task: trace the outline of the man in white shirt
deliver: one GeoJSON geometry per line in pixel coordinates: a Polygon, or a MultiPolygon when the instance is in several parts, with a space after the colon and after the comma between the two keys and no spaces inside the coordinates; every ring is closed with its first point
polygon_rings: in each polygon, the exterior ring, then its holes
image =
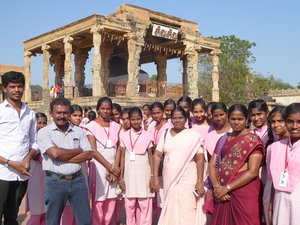
{"type": "Polygon", "coordinates": [[[4,225],[18,225],[17,216],[20,204],[26,191],[28,180],[31,175],[29,172],[30,162],[31,158],[35,155],[36,143],[36,122],[35,113],[26,106],[26,104],[21,101],[23,95],[25,84],[25,78],[23,74],[15,71],[6,72],[2,77],[3,90],[6,95],[6,99],[0,106],[0,194],[0,220],[1,222],[4,215],[4,225]]]}

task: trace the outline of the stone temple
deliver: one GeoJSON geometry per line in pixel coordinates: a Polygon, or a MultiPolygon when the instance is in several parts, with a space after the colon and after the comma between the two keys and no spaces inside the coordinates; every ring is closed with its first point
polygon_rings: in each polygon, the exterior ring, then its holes
{"type": "Polygon", "coordinates": [[[53,66],[55,74],[55,84],[64,84],[64,96],[71,99],[78,99],[77,103],[85,104],[84,100],[79,100],[81,96],[86,96],[85,83],[86,78],[85,67],[90,51],[94,52],[91,57],[92,65],[91,75],[92,85],[90,92],[91,98],[97,99],[102,96],[122,96],[127,99],[142,98],[141,92],[145,92],[147,88],[147,79],[142,80],[144,72],[140,70],[141,64],[155,62],[157,70],[156,92],[154,97],[164,98],[167,88],[167,60],[178,58],[182,61],[182,94],[188,95],[193,98],[198,97],[198,58],[200,54],[207,54],[211,56],[213,68],[212,73],[213,86],[212,91],[212,100],[219,101],[218,72],[218,59],[220,43],[218,41],[203,37],[199,31],[198,24],[194,22],[128,4],[125,4],[117,8],[116,12],[106,16],[95,14],[30,39],[24,42],[25,71],[26,85],[25,102],[31,102],[31,57],[42,55],[43,59],[43,100],[48,101],[49,85],[49,67],[53,66]]]}

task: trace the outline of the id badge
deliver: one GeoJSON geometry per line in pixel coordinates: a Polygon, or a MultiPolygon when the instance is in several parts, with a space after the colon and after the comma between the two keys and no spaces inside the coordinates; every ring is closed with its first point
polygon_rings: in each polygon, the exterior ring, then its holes
{"type": "Polygon", "coordinates": [[[288,176],[288,172],[282,172],[280,177],[279,186],[282,187],[287,187],[288,176]]]}
{"type": "Polygon", "coordinates": [[[130,161],[135,161],[135,152],[131,151],[130,152],[130,161]]]}
{"type": "Polygon", "coordinates": [[[107,139],[106,148],[111,148],[112,147],[112,143],[110,139],[107,139]]]}

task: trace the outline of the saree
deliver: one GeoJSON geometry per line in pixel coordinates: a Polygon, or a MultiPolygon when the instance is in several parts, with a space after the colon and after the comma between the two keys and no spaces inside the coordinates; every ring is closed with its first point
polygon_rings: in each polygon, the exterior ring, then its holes
{"type": "Polygon", "coordinates": [[[203,141],[196,132],[188,129],[186,129],[172,137],[169,130],[165,139],[161,138],[157,146],[156,150],[165,153],[163,168],[163,183],[164,195],[165,197],[158,225],[184,225],[188,224],[190,225],[197,224],[202,219],[196,216],[201,214],[196,210],[201,210],[201,204],[198,204],[197,199],[193,193],[197,179],[197,172],[196,163],[194,160],[194,156],[198,153],[203,153],[203,141]]]}
{"type": "MultiPolygon", "coordinates": [[[[247,184],[229,193],[231,199],[228,201],[216,202],[214,212],[212,218],[212,225],[260,225],[260,207],[259,203],[260,191],[260,181],[259,177],[257,177],[247,184]]],[[[245,171],[239,171],[246,162],[251,154],[263,154],[263,147],[262,142],[258,136],[254,134],[248,133],[236,137],[232,140],[226,140],[221,152],[222,160],[218,170],[220,185],[224,185],[228,184],[242,176],[245,171]]]]}

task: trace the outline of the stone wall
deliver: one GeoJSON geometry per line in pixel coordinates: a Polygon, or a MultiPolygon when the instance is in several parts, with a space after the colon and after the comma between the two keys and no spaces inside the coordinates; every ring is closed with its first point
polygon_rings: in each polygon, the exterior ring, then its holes
{"type": "Polygon", "coordinates": [[[283,90],[284,89],[280,90],[271,90],[268,92],[268,96],[269,96],[276,100],[276,104],[277,103],[287,106],[285,105],[288,105],[295,102],[300,102],[300,89],[289,89],[283,90]]]}

